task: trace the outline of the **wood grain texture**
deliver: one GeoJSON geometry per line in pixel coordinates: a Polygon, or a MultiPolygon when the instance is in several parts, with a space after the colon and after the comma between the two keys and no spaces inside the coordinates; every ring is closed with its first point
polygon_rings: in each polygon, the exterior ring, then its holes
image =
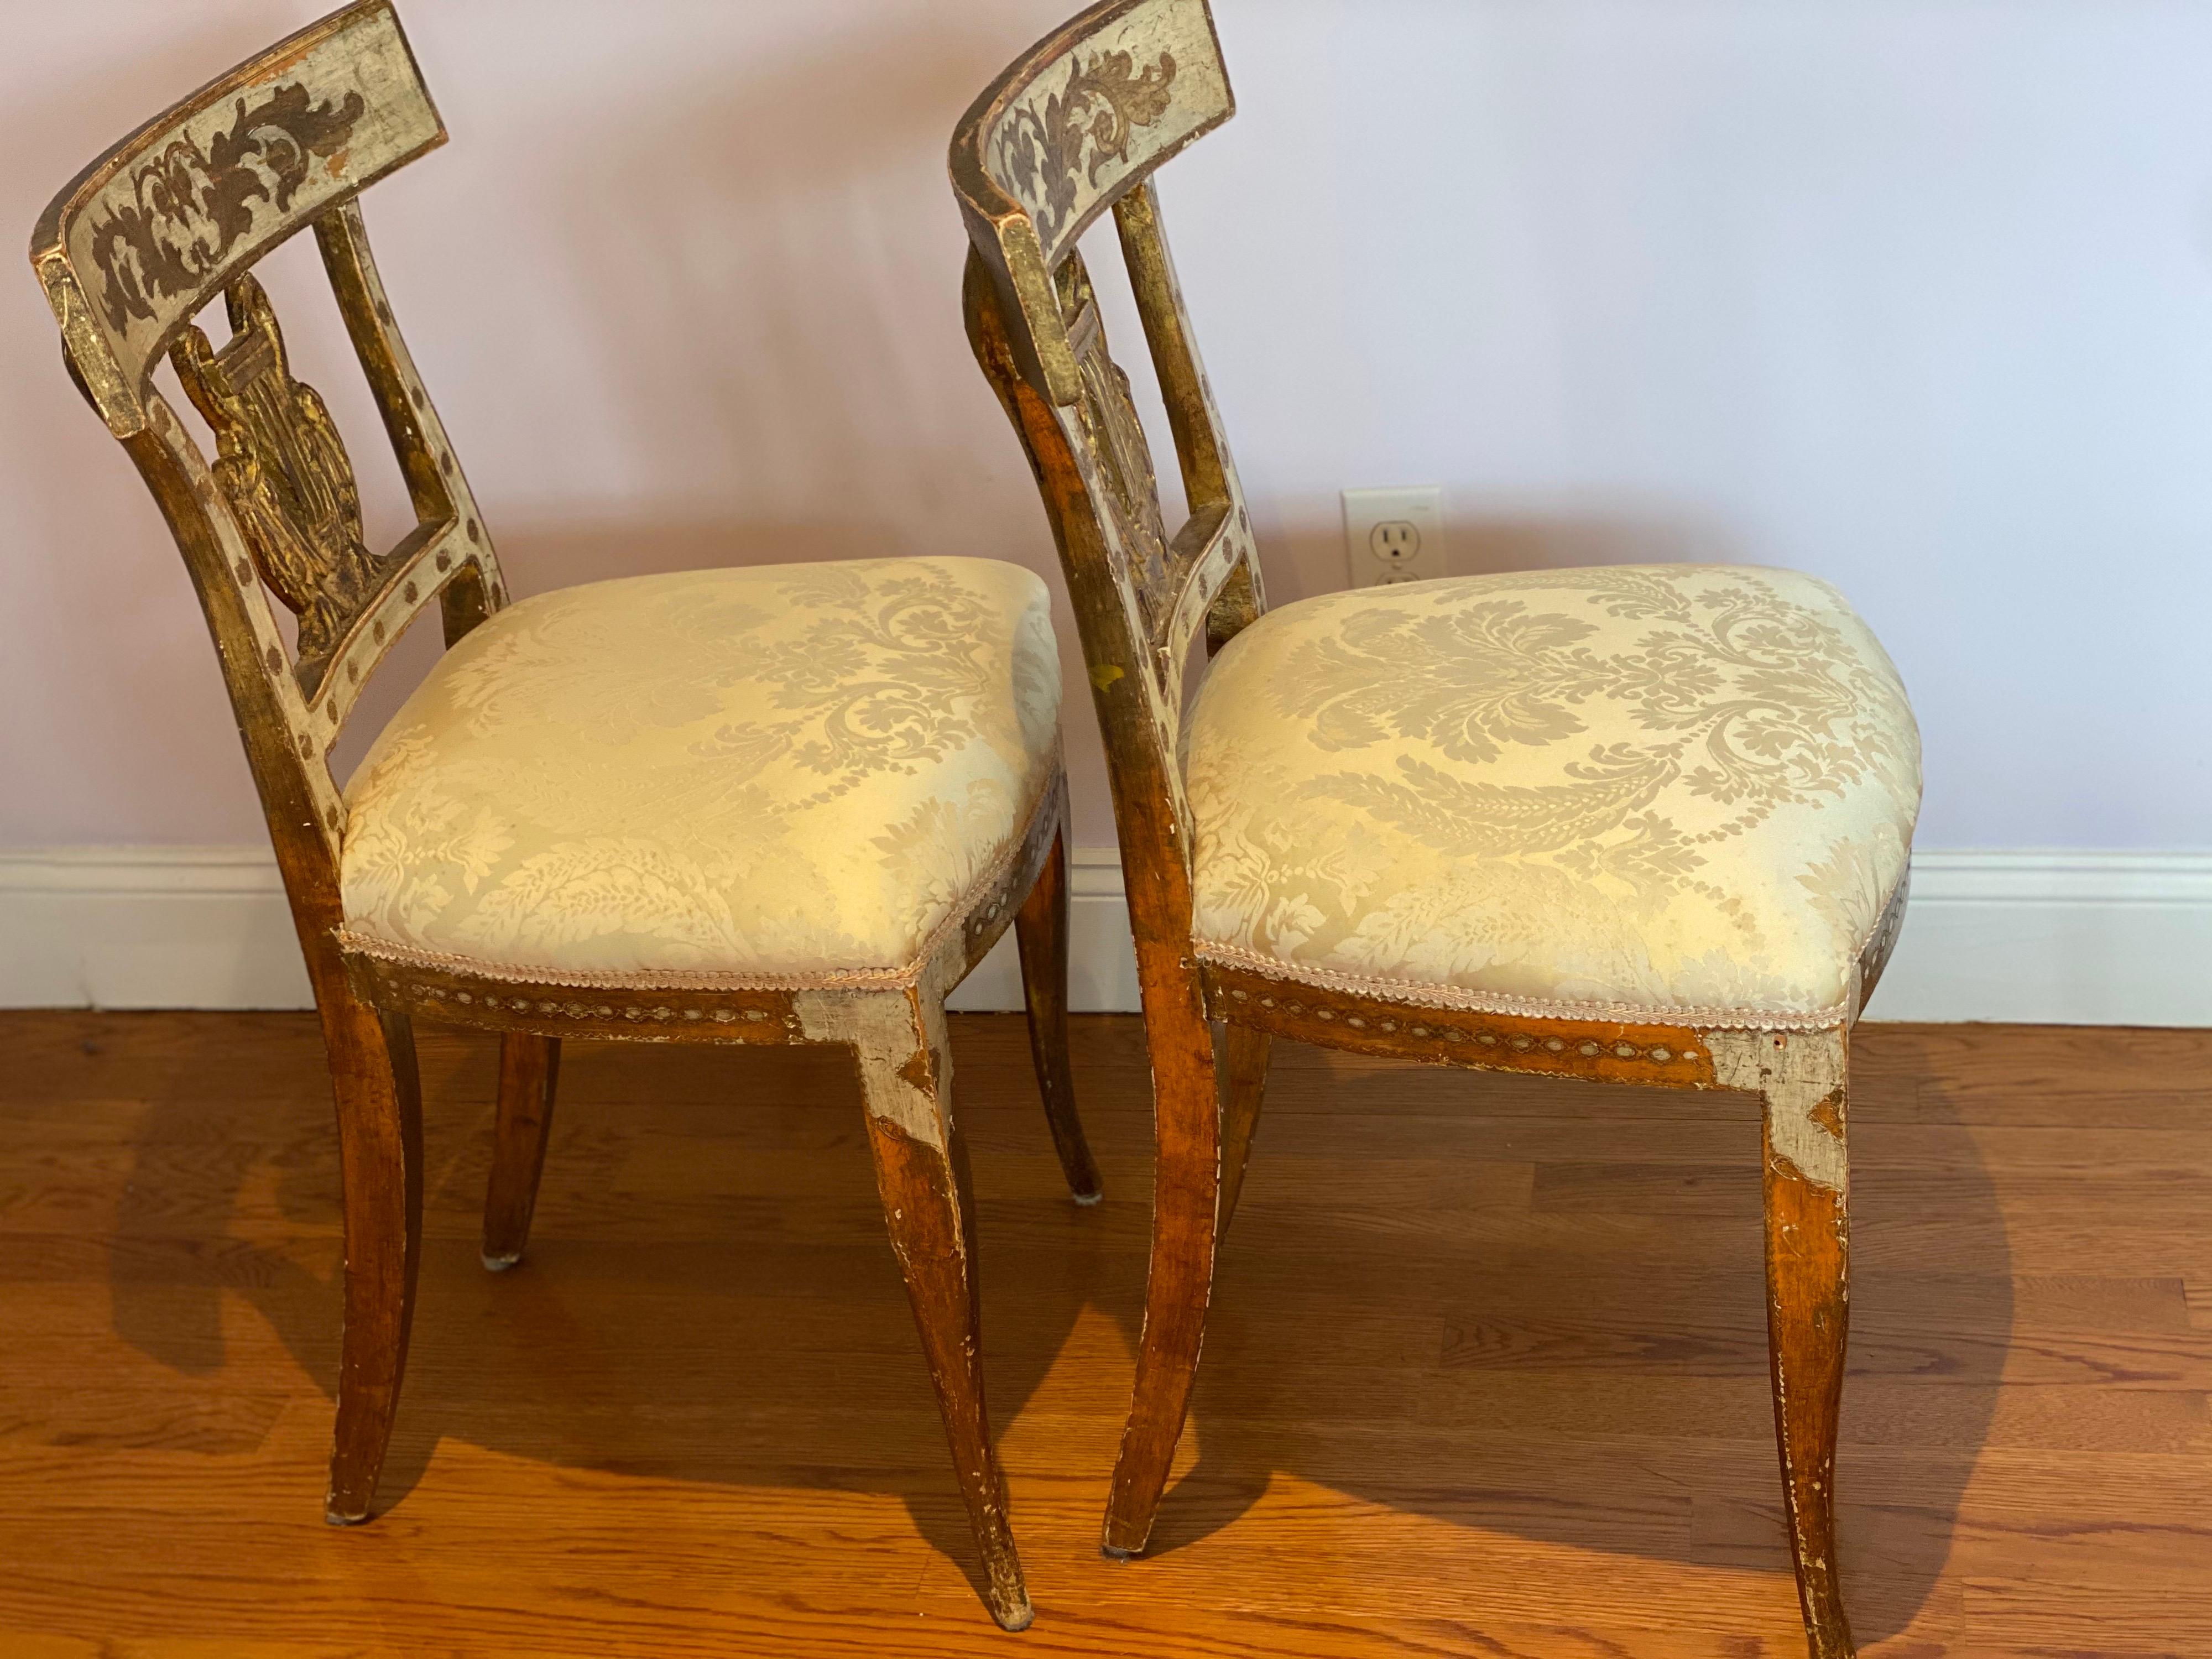
{"type": "Polygon", "coordinates": [[[560,1041],[521,1031],[502,1036],[492,1162],[484,1209],[483,1256],[486,1268],[502,1272],[520,1261],[526,1249],[545,1156],[557,1091],[560,1041]]]}
{"type": "Polygon", "coordinates": [[[995,1620],[1008,1632],[1026,1629],[1034,1616],[1011,1528],[1006,1486],[990,1431],[983,1365],[980,1271],[965,1146],[950,1109],[949,1056],[925,1040],[914,1056],[927,1080],[906,1079],[927,1089],[939,1114],[936,1139],[921,1139],[872,1108],[876,1091],[864,1069],[871,1063],[863,1054],[863,1092],[871,1101],[867,1128],[892,1246],[903,1275],[946,1431],[956,1475],[981,1557],[981,1594],[995,1620]]]}
{"type": "MultiPolygon", "coordinates": [[[[340,1183],[320,1033],[311,1015],[0,1015],[0,1298],[9,1334],[0,1375],[0,1653],[74,1659],[294,1659],[297,1656],[1003,1655],[1013,1650],[975,1603],[974,1546],[878,1202],[853,1062],[837,1049],[571,1043],[526,1271],[483,1273],[478,1210],[493,1152],[500,1042],[416,1022],[425,1111],[422,1292],[377,1525],[331,1530],[315,1515],[339,1340],[340,1183]]],[[[1106,1201],[1073,1207],[1037,1101],[1019,1016],[951,1020],[960,1122],[973,1162],[993,1419],[1037,1620],[1018,1645],[1060,1656],[1790,1656],[1804,1651],[1775,1463],[1759,1237],[1760,1110],[1751,1097],[1437,1069],[1275,1042],[1265,1126],[1218,1269],[1219,1295],[1183,1448],[1146,1559],[1106,1562],[1097,1543],[1143,1308],[1152,1122],[1139,1023],[1078,1017],[1070,1042],[1106,1201]],[[1626,1210],[1554,1201],[1606,1187],[1643,1195],[1626,1210]]],[[[2197,1655],[2212,1595],[2212,1328],[2203,1323],[2212,1273],[2212,1033],[1868,1026],[1852,1049],[1852,1357],[1838,1459],[1841,1575],[1862,1653],[1889,1656],[2197,1655]]]]}
{"type": "MultiPolygon", "coordinates": [[[[1291,967],[1199,937],[1193,907],[1194,818],[1182,773],[1187,667],[1201,630],[1212,654],[1264,609],[1249,517],[1176,277],[1152,173],[1159,162],[1234,112],[1224,80],[1194,122],[1172,119],[1177,67],[1219,62],[1205,0],[1103,0],[1014,60],[955,127],[948,170],[970,238],[962,303],[969,343],[1029,459],[1068,585],[1104,741],[1152,1060],[1156,1128],[1152,1258],[1130,1415],[1119,1450],[1103,1537],[1109,1556],[1135,1555],[1152,1535],[1193,1396],[1222,1235],[1238,1202],[1269,1038],[1281,1036],[1376,1058],[1577,1079],[1747,1091],[1762,1098],[1771,1157],[1787,1175],[1765,1188],[1775,1419],[1812,1659],[1848,1659],[1853,1650],[1836,1576],[1831,1490],[1843,1357],[1844,1074],[1849,1021],[1818,1031],[1780,1015],[1705,1026],[1476,1012],[1452,987],[1394,987],[1291,967]],[[1185,485],[1188,520],[1170,536],[1128,376],[1115,361],[1075,230],[1110,205],[1185,485]],[[1798,1247],[1819,1206],[1799,1186],[1832,1194],[1834,1253],[1818,1258],[1798,1247]],[[1143,64],[1169,20],[1184,47],[1143,64]],[[1092,166],[1080,185],[1073,169],[1089,145],[1092,166]]],[[[1852,1018],[1886,966],[1906,902],[1900,884],[1854,967],[1852,1018]]]]}
{"type": "Polygon", "coordinates": [[[1096,1193],[1065,1055],[1065,777],[1056,774],[1004,855],[976,872],[919,961],[845,976],[765,972],[769,991],[708,988],[680,973],[630,975],[621,989],[516,981],[490,967],[404,969],[343,933],[337,858],[348,817],[328,757],[374,668],[434,599],[451,647],[507,599],[489,535],[403,340],[369,248],[358,192],[446,137],[388,0],[358,0],[210,83],[118,144],[59,193],[33,234],[32,261],[52,301],[70,377],[133,460],[162,512],[200,598],[259,793],[323,1024],[343,1157],[344,1318],[326,1518],[346,1524],[369,1517],[406,1364],[421,1252],[421,1098],[410,1024],[416,1015],[501,1034],[506,1057],[481,1253],[487,1266],[511,1266],[528,1238],[552,1105],[556,1045],[568,1038],[720,1045],[824,1044],[858,1054],[872,1113],[933,1151],[935,1166],[899,1153],[883,1190],[902,1261],[935,1264],[915,1279],[915,1301],[986,1566],[981,1589],[998,1617],[1018,1628],[1029,1616],[984,1422],[973,1297],[945,1293],[945,1275],[969,1279],[970,1212],[942,1088],[944,999],[1021,912],[1039,945],[1027,953],[1047,1109],[1078,1192],[1096,1193]],[[251,267],[270,247],[309,228],[410,494],[417,523],[382,556],[366,546],[354,465],[319,393],[291,376],[278,319],[251,267]],[[219,443],[212,463],[149,376],[162,349],[219,443]],[[218,290],[225,294],[232,337],[217,349],[191,319],[218,290]],[[271,593],[298,618],[289,641],[272,617],[271,593]],[[1049,868],[1047,898],[1027,902],[1049,868]]]}
{"type": "Polygon", "coordinates": [[[1043,866],[1015,918],[1033,1063],[1047,1116],[1071,1194],[1079,1204],[1093,1205],[1102,1197],[1099,1178],[1077,1110],[1068,1048],[1067,1003],[1070,898],[1064,813],[1043,866]]]}
{"type": "Polygon", "coordinates": [[[1225,1235],[1235,1214],[1263,1100],[1273,1037],[1268,1033],[1240,1024],[1218,1024],[1215,1027],[1217,1059],[1220,1091],[1220,1190],[1218,1201],[1217,1237],[1225,1235]]]}
{"type": "Polygon", "coordinates": [[[322,1011],[337,1112],[339,1158],[345,1220],[343,1329],[337,1418],[325,1518],[336,1525],[367,1520],[385,1458],[406,1363],[420,1264],[423,1182],[421,1089],[410,1022],[404,1014],[383,1014],[349,999],[333,999],[322,1011]]]}
{"type": "Polygon", "coordinates": [[[1842,1659],[1854,1651],[1840,1586],[1835,1518],[1835,1464],[1849,1325],[1847,1194],[1842,1189],[1813,1181],[1777,1147],[1773,1110],[1769,1108],[1762,1130],[1770,1364],[1784,1504],[1812,1659],[1842,1659]]]}

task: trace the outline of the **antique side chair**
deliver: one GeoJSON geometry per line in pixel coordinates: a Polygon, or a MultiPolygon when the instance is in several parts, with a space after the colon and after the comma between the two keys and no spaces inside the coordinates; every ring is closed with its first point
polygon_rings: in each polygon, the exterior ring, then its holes
{"type": "Polygon", "coordinates": [[[1059,672],[1043,583],[1014,565],[980,559],[884,560],[686,573],[595,583],[509,605],[487,529],[399,335],[368,245],[358,193],[447,137],[388,0],[362,0],[289,38],[153,119],[66,186],[39,222],[31,249],[78,386],[136,464],[165,515],[200,596],[263,802],[322,1019],[336,1092],[345,1209],[344,1328],[327,1517],[341,1524],[368,1517],[403,1375],[418,1265],[422,1182],[414,1016],[501,1034],[495,1147],[483,1229],[486,1265],[507,1267],[522,1255],[544,1158],[562,1039],[844,1045],[856,1056],[882,1204],[915,1310],[999,1623],[1018,1629],[1031,1617],[986,1415],[968,1167],[951,1107],[944,998],[1012,923],[1018,929],[1037,1072],[1059,1156],[1079,1201],[1098,1193],[1073,1101],[1066,1033],[1065,786],[1056,740],[1059,672]],[[419,520],[389,553],[366,548],[354,471],[320,398],[292,377],[274,310],[250,269],[270,248],[310,226],[419,520]],[[326,758],[371,670],[413,617],[435,601],[448,648],[340,793],[326,758]],[[217,440],[212,461],[151,378],[164,353],[217,440]],[[230,336],[215,348],[192,320],[221,292],[230,336]],[[278,629],[269,593],[297,616],[296,645],[278,629]]]}
{"type": "Polygon", "coordinates": [[[1158,1162],[1150,1283],[1131,1413],[1115,1468],[1103,1542],[1117,1556],[1144,1547],[1187,1412],[1219,1242],[1234,1212],[1273,1036],[1440,1064],[1661,1086],[1744,1090],[1762,1098],[1769,1349],[1784,1497],[1802,1611],[1815,1659],[1851,1651],[1835,1562],[1832,1476],[1847,1317],[1845,1122],[1849,1032],[1897,937],[1919,790],[1917,732],[1896,673],[1869,631],[1825,584],[1787,571],[1683,565],[1561,570],[1439,580],[1324,595],[1264,613],[1251,529],[1162,232],[1154,169],[1234,112],[1206,0],[1109,0],[1039,42],[979,98],[957,128],[950,171],[971,236],[965,302],[970,339],[1030,459],[1070,585],[1108,752],[1154,1077],[1158,1162]],[[1190,517],[1170,534],[1126,376],[1111,359],[1077,239],[1110,207],[1172,431],[1190,517]],[[1201,628],[1213,657],[1186,711],[1186,665],[1201,628]]]}

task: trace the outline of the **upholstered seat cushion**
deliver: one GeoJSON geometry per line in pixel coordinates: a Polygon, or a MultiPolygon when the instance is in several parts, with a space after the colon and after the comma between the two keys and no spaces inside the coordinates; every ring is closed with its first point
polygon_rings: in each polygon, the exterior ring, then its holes
{"type": "Polygon", "coordinates": [[[1211,959],[1353,989],[1501,1012],[1814,1026],[1851,1017],[1858,957],[1903,876],[1919,797],[1917,734],[1901,684],[1880,644],[1832,589],[1802,574],[1746,567],[1603,567],[1454,579],[1329,594],[1272,611],[1232,641],[1212,664],[1186,724],[1199,950],[1211,959]]]}
{"type": "Polygon", "coordinates": [[[957,922],[1055,776],[1060,675],[1045,586],[1026,569],[982,559],[933,557],[702,571],[599,582],[527,599],[496,614],[448,651],[379,738],[349,787],[340,878],[348,944],[402,960],[562,983],[779,984],[911,972],[939,928],[957,922]]]}

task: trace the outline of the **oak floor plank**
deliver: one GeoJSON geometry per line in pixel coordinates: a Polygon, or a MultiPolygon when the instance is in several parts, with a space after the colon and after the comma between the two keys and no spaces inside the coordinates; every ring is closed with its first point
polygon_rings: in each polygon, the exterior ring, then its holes
{"type": "MultiPolygon", "coordinates": [[[[357,1530],[321,1525],[341,1242],[328,1085],[308,1016],[0,1014],[0,1659],[231,1659],[998,1654],[1714,1659],[1802,1653],[1778,1509],[1764,1351],[1755,1104],[1748,1098],[1477,1077],[1278,1044],[1250,1176],[1224,1261],[1191,1428],[1147,1559],[1105,1562],[1096,1541],[1143,1304],[1150,1133],[1146,1054],[1133,1019],[1077,1020],[1078,1085],[1109,1194],[1095,1211],[1066,1201],[1016,1018],[955,1019],[957,1107],[975,1155],[990,1390],[1039,1620],[1018,1639],[994,1631],[974,1599],[967,1529],[875,1198],[851,1066],[830,1052],[579,1047],[564,1061],[562,1098],[529,1259],[498,1277],[475,1260],[497,1069],[491,1043],[425,1028],[428,1218],[419,1322],[380,1519],[357,1530]]],[[[1838,1470],[1844,1575],[1864,1652],[1891,1656],[2212,1654],[2212,1033],[1869,1025],[1854,1050],[1854,1347],[1838,1470]]]]}

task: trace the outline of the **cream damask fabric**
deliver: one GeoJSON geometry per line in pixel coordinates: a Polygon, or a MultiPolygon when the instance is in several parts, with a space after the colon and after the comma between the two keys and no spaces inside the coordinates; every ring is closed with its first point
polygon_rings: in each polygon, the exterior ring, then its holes
{"type": "Polygon", "coordinates": [[[1194,819],[1195,927],[1201,955],[1316,981],[1498,1012],[1820,1025],[1851,1017],[1856,960],[1904,873],[1920,794],[1917,733],[1901,684],[1878,641],[1831,587],[1795,572],[1727,566],[1601,567],[1447,580],[1326,595],[1268,612],[1214,659],[1186,725],[1186,767],[1194,819]]]}
{"type": "Polygon", "coordinates": [[[910,973],[936,929],[958,919],[1056,776],[1060,673],[1045,586],[1031,572],[995,561],[946,557],[711,570],[597,582],[526,599],[496,614],[447,653],[378,740],[349,786],[340,875],[348,943],[403,960],[566,984],[775,985],[910,973]]]}

